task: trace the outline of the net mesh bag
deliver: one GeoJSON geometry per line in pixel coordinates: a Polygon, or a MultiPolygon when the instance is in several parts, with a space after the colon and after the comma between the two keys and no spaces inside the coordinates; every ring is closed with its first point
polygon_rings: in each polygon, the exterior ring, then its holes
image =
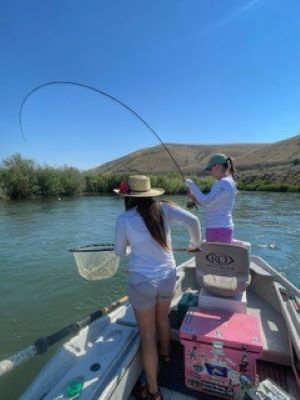
{"type": "Polygon", "coordinates": [[[74,256],[75,261],[78,271],[81,276],[87,280],[100,280],[109,278],[113,276],[116,272],[119,266],[120,258],[114,252],[112,247],[104,245],[92,245],[90,246],[81,246],[71,250],[74,256]]]}

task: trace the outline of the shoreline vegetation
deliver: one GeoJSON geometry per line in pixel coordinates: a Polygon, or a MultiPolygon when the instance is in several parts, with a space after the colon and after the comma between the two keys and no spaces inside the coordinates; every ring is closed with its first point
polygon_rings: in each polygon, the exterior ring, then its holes
{"type": "MultiPolygon", "coordinates": [[[[72,167],[55,168],[47,165],[43,166],[38,165],[32,160],[23,158],[20,154],[15,154],[2,161],[0,168],[0,200],[14,200],[29,199],[87,195],[112,194],[112,190],[118,186],[120,182],[127,179],[130,173],[101,173],[86,171],[81,172],[79,169],[72,167]]],[[[265,181],[258,179],[255,181],[248,182],[246,178],[241,178],[237,177],[237,184],[238,190],[253,191],[296,192],[300,193],[300,186],[276,182],[265,181]]],[[[163,187],[168,195],[175,195],[186,194],[186,189],[179,174],[158,175],[151,175],[151,183],[152,187],[163,187]]],[[[208,177],[197,177],[193,176],[194,181],[201,186],[202,190],[208,192],[213,182],[212,178],[208,177]]]]}

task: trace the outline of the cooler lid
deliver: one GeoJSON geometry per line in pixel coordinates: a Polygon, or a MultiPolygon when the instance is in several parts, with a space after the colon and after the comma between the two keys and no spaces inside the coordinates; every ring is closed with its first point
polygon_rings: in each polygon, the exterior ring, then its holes
{"type": "Polygon", "coordinates": [[[261,353],[262,349],[262,342],[259,322],[256,316],[240,313],[232,313],[217,311],[207,312],[209,311],[202,311],[197,308],[190,308],[185,317],[180,329],[180,336],[181,340],[195,341],[205,343],[211,343],[214,341],[223,341],[225,347],[230,347],[240,349],[244,346],[246,346],[248,350],[261,353]]]}

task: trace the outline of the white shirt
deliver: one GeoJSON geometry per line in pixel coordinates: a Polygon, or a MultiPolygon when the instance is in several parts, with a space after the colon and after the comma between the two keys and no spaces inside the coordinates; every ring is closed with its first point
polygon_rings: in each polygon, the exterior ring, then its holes
{"type": "Polygon", "coordinates": [[[151,279],[159,278],[167,274],[171,268],[175,268],[176,265],[173,253],[171,249],[171,232],[169,224],[174,222],[185,226],[188,230],[190,238],[189,245],[193,248],[199,247],[201,242],[201,237],[200,224],[198,218],[189,212],[167,202],[161,202],[164,223],[166,234],[167,243],[170,249],[163,248],[157,241],[153,239],[142,218],[136,208],[126,211],[119,216],[116,223],[115,232],[115,252],[118,256],[122,256],[126,255],[126,245],[131,244],[131,256],[129,266],[131,272],[137,273],[151,279]]]}
{"type": "Polygon", "coordinates": [[[205,218],[206,228],[233,228],[232,211],[235,201],[237,193],[236,185],[231,175],[227,176],[214,182],[209,193],[205,195],[196,184],[188,178],[185,183],[195,197],[197,201],[205,209],[205,218]]]}

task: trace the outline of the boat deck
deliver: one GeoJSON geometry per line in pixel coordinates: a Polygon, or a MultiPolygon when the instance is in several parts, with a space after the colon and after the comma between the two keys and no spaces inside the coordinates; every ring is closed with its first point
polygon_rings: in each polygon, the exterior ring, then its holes
{"type": "MultiPolygon", "coordinates": [[[[172,359],[170,364],[159,369],[159,386],[160,386],[165,400],[190,400],[194,399],[207,400],[216,400],[218,397],[204,393],[197,392],[186,387],[184,381],[184,361],[183,346],[176,340],[171,341],[171,355],[172,359]]],[[[282,365],[260,360],[257,365],[257,372],[259,377],[259,381],[270,378],[287,392],[294,392],[293,387],[293,382],[289,366],[282,365]]],[[[170,320],[172,327],[173,336],[178,337],[178,329],[183,318],[183,314],[179,315],[174,309],[170,315],[170,320]]],[[[130,396],[129,400],[135,400],[134,396],[130,396]]]]}
{"type": "MultiPolygon", "coordinates": [[[[263,353],[262,360],[258,360],[257,371],[260,381],[269,378],[271,379],[286,391],[296,398],[299,398],[299,389],[298,389],[290,367],[290,353],[287,336],[286,326],[281,314],[276,307],[276,298],[272,299],[273,294],[273,287],[269,287],[272,283],[270,275],[252,263],[252,282],[247,292],[247,313],[256,315],[260,322],[263,341],[263,353]],[[257,293],[256,286],[265,285],[264,299],[261,295],[261,290],[257,293]]],[[[190,400],[194,399],[209,400],[216,400],[218,397],[191,390],[184,385],[184,362],[183,347],[179,342],[179,329],[184,316],[176,311],[176,304],[173,304],[173,309],[170,314],[170,320],[172,328],[172,363],[168,366],[160,369],[159,376],[159,383],[165,400],[190,400]]],[[[183,290],[195,291],[194,282],[196,281],[194,275],[195,271],[194,268],[189,269],[187,264],[186,267],[185,286],[183,290]]],[[[134,400],[133,395],[129,399],[134,400]]]]}
{"type": "MultiPolygon", "coordinates": [[[[186,397],[182,397],[184,398],[208,400],[216,400],[215,396],[197,392],[187,388],[184,383],[184,378],[183,347],[178,342],[172,341],[172,363],[168,366],[164,366],[159,373],[159,384],[162,388],[167,389],[166,395],[166,399],[172,399],[181,400],[179,394],[186,397]]],[[[287,377],[289,373],[289,368],[287,367],[272,363],[261,361],[259,361],[257,367],[257,371],[260,381],[270,378],[285,390],[289,392],[288,381],[287,377]]]]}
{"type": "MultiPolygon", "coordinates": [[[[131,393],[142,371],[142,362],[140,348],[140,340],[132,307],[126,303],[109,314],[95,321],[89,326],[81,330],[79,334],[63,345],[60,350],[48,363],[22,396],[22,400],[43,399],[53,399],[63,395],[66,385],[75,377],[84,376],[86,383],[81,395],[82,399],[115,400],[135,400],[131,393]],[[100,373],[92,369],[95,363],[100,365],[100,373]]],[[[252,256],[251,261],[251,283],[247,290],[247,307],[246,312],[257,316],[260,324],[263,341],[263,355],[256,365],[260,381],[269,377],[292,395],[294,399],[300,399],[300,391],[291,367],[297,372],[297,365],[291,356],[288,340],[290,337],[292,348],[300,361],[300,348],[299,342],[300,322],[299,318],[300,306],[300,291],[274,271],[259,258],[252,256]]],[[[179,330],[188,304],[184,301],[177,307],[183,295],[187,292],[199,293],[201,289],[197,283],[195,261],[193,258],[177,267],[177,286],[171,309],[170,318],[172,330],[172,363],[160,369],[159,382],[165,400],[190,400],[194,399],[211,400],[217,397],[188,389],[184,383],[184,361],[183,348],[179,340],[179,330]]],[[[214,307],[219,308],[219,299],[214,298],[214,307]]],[[[245,312],[246,301],[243,296],[243,312],[245,312]]],[[[189,299],[194,296],[185,296],[189,299]]]]}

